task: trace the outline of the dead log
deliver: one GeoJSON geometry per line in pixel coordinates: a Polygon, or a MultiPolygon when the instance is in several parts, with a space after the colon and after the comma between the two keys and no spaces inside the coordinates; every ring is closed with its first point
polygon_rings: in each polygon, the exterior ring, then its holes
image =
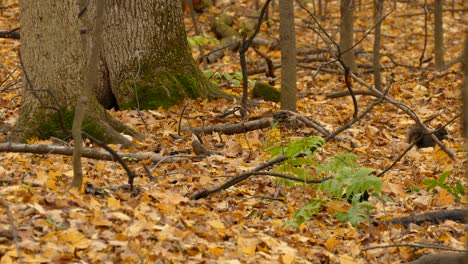
{"type": "Polygon", "coordinates": [[[410,264],[448,264],[446,263],[455,264],[464,264],[468,263],[468,254],[464,253],[460,253],[456,254],[437,254],[427,255],[420,258],[414,261],[407,263],[410,264]]]}
{"type": "Polygon", "coordinates": [[[446,210],[427,213],[422,214],[402,217],[386,220],[381,223],[386,224],[401,224],[407,226],[412,223],[418,225],[420,225],[426,222],[437,224],[446,220],[452,220],[458,222],[464,223],[466,221],[465,218],[468,213],[468,210],[462,209],[455,209],[451,210],[446,210]]]}
{"type": "MultiPolygon", "coordinates": [[[[73,147],[52,145],[38,144],[28,144],[6,143],[0,143],[0,152],[32,153],[35,154],[57,154],[67,156],[72,156],[74,148],[73,147]]],[[[177,157],[155,155],[150,153],[125,153],[119,152],[118,155],[124,159],[138,161],[149,160],[155,163],[160,162],[173,162],[179,158],[177,157]]],[[[113,156],[109,152],[101,151],[96,149],[84,148],[83,150],[82,157],[99,160],[104,160],[111,161],[115,160],[113,156]]],[[[183,157],[187,157],[186,155],[183,157]]]]}

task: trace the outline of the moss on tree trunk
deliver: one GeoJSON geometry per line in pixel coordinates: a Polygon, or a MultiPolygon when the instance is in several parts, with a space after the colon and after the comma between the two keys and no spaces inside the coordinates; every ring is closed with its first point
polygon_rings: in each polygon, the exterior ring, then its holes
{"type": "MultiPolygon", "coordinates": [[[[28,102],[22,106],[31,111],[23,112],[22,113],[16,123],[13,131],[8,141],[23,142],[27,139],[36,137],[40,139],[46,139],[53,137],[65,140],[69,140],[71,131],[74,113],[74,102],[70,102],[68,109],[61,109],[60,112],[42,107],[28,107],[28,102]]],[[[115,143],[127,145],[131,142],[120,133],[124,133],[136,137],[142,137],[141,134],[126,126],[108,114],[94,98],[86,110],[84,120],[82,126],[83,131],[100,140],[106,143],[115,143]]]]}
{"type": "Polygon", "coordinates": [[[156,109],[159,107],[167,108],[176,104],[185,98],[210,98],[228,97],[228,95],[220,91],[216,86],[206,79],[198,68],[197,69],[195,64],[184,67],[172,68],[166,68],[155,71],[150,69],[149,67],[144,70],[139,80],[127,80],[124,85],[128,87],[128,93],[117,95],[117,99],[120,103],[120,109],[133,109],[138,108],[143,110],[148,109],[156,109]]]}

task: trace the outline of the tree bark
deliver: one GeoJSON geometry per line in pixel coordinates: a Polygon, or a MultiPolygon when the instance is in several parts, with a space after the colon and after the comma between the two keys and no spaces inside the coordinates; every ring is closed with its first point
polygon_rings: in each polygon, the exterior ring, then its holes
{"type": "Polygon", "coordinates": [[[381,22],[383,14],[383,10],[384,0],[374,0],[374,22],[376,25],[374,33],[373,55],[374,79],[374,85],[377,90],[382,91],[381,75],[380,58],[381,31],[381,22]]]}
{"type": "Polygon", "coordinates": [[[106,114],[104,110],[92,94],[91,88],[84,83],[85,59],[80,40],[80,26],[78,18],[79,9],[77,1],[31,0],[20,1],[21,40],[22,42],[20,59],[23,67],[23,102],[20,115],[8,140],[15,141],[22,141],[32,136],[47,138],[51,136],[68,137],[71,127],[74,108],[80,95],[90,98],[83,125],[88,133],[109,143],[122,143],[129,144],[129,140],[118,133],[125,131],[134,136],[138,134],[106,114]]]}
{"type": "MultiPolygon", "coordinates": [[[[105,107],[111,108],[115,102],[120,109],[153,109],[160,106],[167,107],[174,105],[182,99],[188,97],[194,98],[198,97],[207,98],[222,97],[227,96],[206,79],[193,60],[188,44],[184,27],[181,1],[165,0],[154,1],[150,0],[108,0],[104,30],[104,40],[100,71],[101,73],[100,86],[95,92],[98,99],[105,107]]],[[[91,0],[89,10],[83,17],[87,32],[91,32],[95,15],[95,9],[96,0],[91,0]]],[[[89,49],[89,42],[85,47],[89,49]]]]}
{"type": "Polygon", "coordinates": [[[436,70],[440,71],[444,70],[445,66],[444,58],[443,27],[443,18],[442,20],[443,12],[443,0],[435,0],[434,3],[434,42],[435,60],[435,64],[436,70]]]}
{"type": "Polygon", "coordinates": [[[281,60],[281,109],[284,110],[296,111],[296,66],[297,62],[296,55],[296,40],[294,18],[294,8],[293,1],[287,0],[279,0],[280,20],[280,38],[281,60]]]}
{"type": "Polygon", "coordinates": [[[341,23],[340,28],[340,54],[343,61],[346,66],[350,68],[351,71],[356,71],[357,69],[354,52],[352,48],[354,44],[354,0],[341,0],[340,3],[341,23]]]}

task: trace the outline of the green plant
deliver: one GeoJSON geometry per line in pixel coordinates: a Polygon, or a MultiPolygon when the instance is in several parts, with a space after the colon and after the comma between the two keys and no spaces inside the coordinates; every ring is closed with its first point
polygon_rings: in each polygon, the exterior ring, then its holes
{"type": "Polygon", "coordinates": [[[300,225],[306,221],[310,220],[314,215],[318,215],[319,213],[320,208],[325,204],[324,200],[317,199],[317,200],[310,201],[310,202],[295,212],[295,213],[292,220],[287,221],[286,225],[289,226],[296,227],[300,225]]]}
{"type": "Polygon", "coordinates": [[[215,37],[208,35],[203,35],[201,36],[195,36],[192,38],[187,38],[188,42],[190,47],[199,46],[203,46],[208,44],[211,43],[218,46],[219,42],[215,37]]]}
{"type": "Polygon", "coordinates": [[[332,196],[337,199],[338,199],[344,196],[348,199],[351,197],[361,196],[365,193],[375,192],[380,193],[382,186],[381,180],[377,177],[369,174],[374,170],[369,168],[357,168],[356,157],[353,153],[340,153],[335,155],[331,162],[322,166],[317,166],[317,173],[320,174],[322,173],[331,174],[333,178],[327,181],[321,182],[319,189],[325,193],[332,196]]]}
{"type": "Polygon", "coordinates": [[[356,226],[360,223],[365,221],[368,217],[368,212],[373,209],[373,208],[369,202],[365,201],[360,201],[360,199],[356,196],[354,197],[353,198],[352,207],[346,212],[337,212],[336,215],[337,219],[342,222],[350,222],[352,226],[356,226]]]}
{"type": "MultiPolygon", "coordinates": [[[[324,164],[319,164],[313,160],[313,152],[323,146],[325,141],[318,137],[309,137],[294,141],[284,146],[274,146],[267,149],[273,156],[283,155],[289,157],[284,163],[274,169],[275,172],[291,174],[302,179],[306,179],[312,177],[312,172],[307,167],[313,165],[315,166],[315,175],[325,175],[331,177],[319,184],[310,184],[324,194],[335,200],[350,200],[351,206],[347,212],[336,213],[336,217],[341,221],[348,221],[354,226],[366,220],[368,212],[372,209],[372,205],[366,201],[369,194],[379,196],[382,188],[382,181],[377,177],[371,174],[374,169],[366,168],[360,168],[356,161],[357,157],[351,153],[338,153],[328,162],[324,164]]],[[[296,212],[292,220],[286,222],[290,226],[298,226],[306,221],[310,220],[312,216],[317,215],[321,207],[325,203],[323,199],[316,198],[310,201],[296,212]]],[[[276,181],[277,183],[282,182],[286,185],[301,184],[296,182],[294,183],[288,180],[281,179],[276,181]]]]}
{"type": "MultiPolygon", "coordinates": [[[[276,167],[273,171],[278,173],[291,174],[305,180],[311,178],[311,172],[307,168],[307,166],[316,165],[318,164],[312,159],[312,155],[315,150],[318,149],[325,144],[325,140],[319,137],[313,136],[308,137],[293,141],[286,145],[282,146],[274,146],[267,148],[267,151],[271,153],[272,156],[287,156],[288,158],[284,163],[276,167]]],[[[279,179],[275,180],[275,184],[284,184],[288,186],[293,186],[302,183],[300,183],[285,179],[279,179]]]]}
{"type": "MultiPolygon", "coordinates": [[[[243,80],[242,73],[238,71],[232,73],[228,73],[224,72],[223,73],[217,72],[213,72],[209,70],[205,70],[207,71],[204,71],[205,76],[210,79],[213,83],[218,84],[220,84],[222,80],[224,80],[228,82],[230,86],[237,87],[241,87],[242,81],[243,80]]],[[[251,88],[255,85],[255,81],[251,79],[248,80],[248,84],[251,88]]]]}
{"type": "Polygon", "coordinates": [[[458,202],[463,194],[464,196],[464,188],[462,183],[458,181],[458,182],[451,184],[446,182],[447,178],[451,175],[453,171],[451,170],[446,170],[448,171],[444,171],[440,176],[439,179],[428,179],[423,181],[423,183],[427,185],[426,190],[429,191],[437,187],[437,186],[443,189],[444,189],[453,195],[458,202]]]}

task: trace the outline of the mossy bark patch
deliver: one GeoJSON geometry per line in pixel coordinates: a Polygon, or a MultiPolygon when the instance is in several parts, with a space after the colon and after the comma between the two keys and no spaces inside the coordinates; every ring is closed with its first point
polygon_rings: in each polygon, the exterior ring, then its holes
{"type": "Polygon", "coordinates": [[[140,80],[135,81],[130,79],[127,83],[129,94],[119,105],[121,109],[133,109],[137,108],[141,110],[154,109],[161,107],[168,108],[178,103],[185,98],[210,98],[227,97],[227,95],[220,91],[215,85],[208,81],[198,69],[191,69],[192,67],[180,67],[175,69],[159,71],[160,72],[145,72],[140,80]]]}
{"type": "Polygon", "coordinates": [[[270,85],[265,83],[257,82],[256,82],[252,92],[252,97],[255,98],[260,98],[266,101],[276,102],[280,102],[281,93],[277,89],[270,85]]]}
{"type": "MultiPolygon", "coordinates": [[[[57,113],[53,114],[48,118],[44,118],[46,122],[41,123],[35,133],[27,135],[27,139],[32,136],[36,136],[40,139],[47,139],[51,137],[61,138],[59,139],[65,140],[69,139],[73,121],[74,112],[68,111],[63,113],[61,118],[59,116],[57,113]],[[69,131],[64,131],[62,125],[68,130],[69,131]],[[62,121],[60,119],[63,119],[63,125],[61,123],[62,121]]],[[[83,131],[91,135],[96,138],[100,139],[104,139],[105,130],[99,125],[99,121],[89,118],[85,118],[82,125],[83,131]]]]}

